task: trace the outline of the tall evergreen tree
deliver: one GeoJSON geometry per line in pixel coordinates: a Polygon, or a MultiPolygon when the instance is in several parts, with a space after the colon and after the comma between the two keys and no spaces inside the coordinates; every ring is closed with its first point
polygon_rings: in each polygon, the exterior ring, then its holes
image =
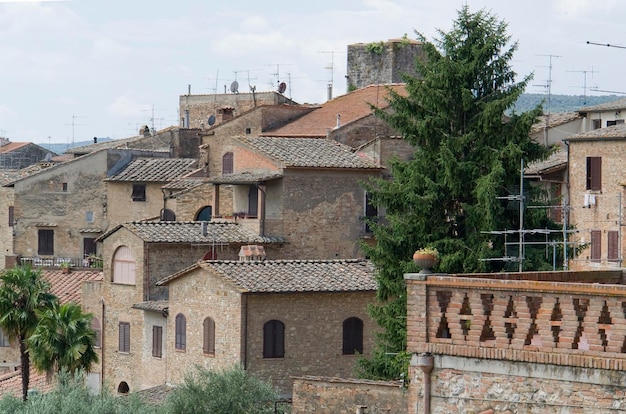
{"type": "MultiPolygon", "coordinates": [[[[372,224],[377,243],[363,248],[377,268],[379,287],[376,304],[369,310],[382,329],[373,359],[360,361],[361,374],[373,378],[397,378],[406,366],[406,289],[402,274],[416,270],[411,254],[420,247],[435,247],[441,255],[437,271],[451,273],[493,271],[502,269],[502,262],[481,260],[504,256],[504,241],[501,236],[485,233],[490,231],[519,228],[519,210],[500,198],[514,194],[519,188],[521,159],[529,162],[545,156],[548,150],[530,139],[530,127],[541,112],[541,108],[504,119],[504,112],[513,106],[531,78],[527,76],[520,82],[515,81],[516,74],[509,65],[518,44],[510,42],[506,24],[484,10],[473,13],[464,5],[449,32],[438,31],[439,39],[430,42],[420,35],[426,58],[416,61],[417,77],[405,77],[407,95],[389,92],[390,112],[375,108],[376,114],[398,131],[414,148],[413,158],[407,162],[393,161],[389,164],[392,180],[377,179],[365,184],[375,204],[384,212],[384,220],[372,224]]],[[[548,225],[544,212],[532,216],[534,227],[548,225]]],[[[527,266],[539,266],[529,259],[527,266]]]]}

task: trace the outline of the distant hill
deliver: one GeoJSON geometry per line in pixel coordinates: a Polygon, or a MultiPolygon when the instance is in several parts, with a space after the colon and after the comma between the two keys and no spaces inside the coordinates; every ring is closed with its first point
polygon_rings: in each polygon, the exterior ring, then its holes
{"type": "MultiPolygon", "coordinates": [[[[35,143],[41,147],[51,151],[57,154],[62,154],[66,151],[71,148],[80,147],[93,144],[93,140],[86,141],[82,141],[76,142],[72,145],[68,143],[65,144],[55,143],[50,144],[46,143],[35,143]]],[[[105,142],[112,141],[112,139],[107,137],[105,138],[98,138],[98,142],[105,142]]]]}
{"type": "MultiPolygon", "coordinates": [[[[590,106],[623,99],[624,96],[613,95],[597,96],[587,96],[583,99],[582,95],[551,95],[550,102],[550,113],[571,112],[576,111],[586,106],[590,106]]],[[[537,105],[542,104],[545,113],[547,110],[547,94],[522,94],[516,103],[515,107],[515,111],[519,113],[534,109],[537,105]]]]}

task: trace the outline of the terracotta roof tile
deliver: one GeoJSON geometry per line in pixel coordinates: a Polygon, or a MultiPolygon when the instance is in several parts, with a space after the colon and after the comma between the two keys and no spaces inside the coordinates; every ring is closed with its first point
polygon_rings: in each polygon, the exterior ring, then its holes
{"type": "Polygon", "coordinates": [[[263,237],[236,222],[215,220],[207,222],[207,236],[202,235],[202,221],[149,221],[131,222],[120,225],[103,235],[103,239],[121,227],[126,228],[144,241],[150,243],[215,243],[219,244],[232,243],[280,243],[285,241],[283,239],[274,237],[263,237]]]}
{"type": "Polygon", "coordinates": [[[560,148],[550,155],[546,160],[538,161],[532,163],[527,166],[525,170],[525,174],[544,174],[553,170],[560,168],[564,168],[567,164],[567,152],[560,148]]]}
{"type": "Polygon", "coordinates": [[[8,144],[1,146],[0,147],[0,153],[4,154],[13,151],[31,144],[30,142],[9,142],[8,144]]]}
{"type": "Polygon", "coordinates": [[[158,312],[163,312],[169,308],[169,304],[168,300],[157,300],[155,301],[148,301],[137,303],[132,305],[132,308],[143,310],[158,312]]]}
{"type": "Polygon", "coordinates": [[[608,111],[615,110],[626,109],[626,98],[621,99],[596,105],[588,106],[582,108],[577,111],[583,113],[592,112],[608,111]]]}
{"type": "Polygon", "coordinates": [[[338,97],[325,103],[319,108],[284,126],[275,130],[263,133],[264,136],[290,137],[315,137],[322,138],[327,136],[328,131],[337,127],[337,115],[340,115],[339,125],[345,125],[372,114],[371,104],[383,108],[388,106],[386,99],[388,95],[387,86],[399,94],[405,94],[405,86],[401,84],[391,84],[387,85],[371,85],[338,97]]]}
{"type": "Polygon", "coordinates": [[[118,173],[106,179],[106,181],[148,182],[167,182],[176,179],[194,170],[197,161],[196,159],[176,158],[137,158],[129,163],[125,168],[118,173]]]}
{"type": "Polygon", "coordinates": [[[139,391],[136,392],[137,396],[142,400],[149,404],[154,405],[160,405],[164,403],[169,393],[175,389],[175,386],[168,384],[162,384],[157,386],[139,391]]]}
{"type": "Polygon", "coordinates": [[[99,281],[103,280],[103,273],[99,270],[93,270],[81,271],[73,270],[69,273],[64,273],[60,270],[46,270],[42,272],[43,278],[51,284],[51,290],[59,299],[63,303],[70,302],[81,303],[81,284],[85,281],[99,281]]]}
{"type": "Polygon", "coordinates": [[[350,260],[281,260],[259,261],[203,261],[182,271],[161,280],[158,284],[163,285],[176,278],[182,276],[194,268],[200,267],[214,272],[231,282],[243,291],[260,293],[277,292],[331,292],[354,291],[376,291],[377,283],[374,277],[373,267],[369,261],[358,259],[350,260]]]}
{"type": "Polygon", "coordinates": [[[548,121],[548,127],[553,128],[567,123],[582,117],[580,114],[575,112],[564,112],[562,113],[556,113],[550,114],[548,120],[545,114],[539,117],[538,117],[536,122],[531,128],[531,133],[536,133],[543,130],[546,125],[546,121],[548,121]]]}
{"type": "Polygon", "coordinates": [[[245,171],[229,174],[225,174],[218,176],[209,177],[207,181],[214,184],[252,184],[269,181],[283,177],[283,173],[263,171],[245,171]]]}
{"type": "Polygon", "coordinates": [[[381,166],[366,156],[359,153],[354,153],[351,148],[336,141],[327,139],[297,138],[258,137],[256,138],[241,138],[241,141],[279,161],[286,167],[333,168],[379,169],[381,166]]]}

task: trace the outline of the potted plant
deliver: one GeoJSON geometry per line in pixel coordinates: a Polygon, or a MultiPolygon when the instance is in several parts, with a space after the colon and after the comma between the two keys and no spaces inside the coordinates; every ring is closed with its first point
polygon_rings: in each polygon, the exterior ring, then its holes
{"type": "Polygon", "coordinates": [[[71,268],[71,264],[69,261],[65,261],[60,263],[60,267],[63,273],[69,273],[71,268]]]}
{"type": "Polygon", "coordinates": [[[416,265],[422,268],[421,273],[431,273],[430,269],[436,265],[439,261],[439,252],[434,248],[427,248],[429,247],[416,250],[413,255],[413,260],[416,265]]]}

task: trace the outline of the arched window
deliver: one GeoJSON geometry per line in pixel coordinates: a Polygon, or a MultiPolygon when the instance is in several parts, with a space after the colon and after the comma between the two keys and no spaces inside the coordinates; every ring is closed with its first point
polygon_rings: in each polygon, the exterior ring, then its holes
{"type": "Polygon", "coordinates": [[[91,324],[91,327],[95,334],[93,346],[99,348],[101,347],[101,327],[100,322],[97,318],[93,317],[91,324]]]}
{"type": "Polygon", "coordinates": [[[263,358],[284,358],[284,332],[285,326],[280,320],[270,320],[263,325],[263,358]]]}
{"type": "Polygon", "coordinates": [[[131,251],[127,246],[120,246],[115,252],[113,260],[113,283],[130,284],[135,285],[135,260],[131,251]]]}
{"type": "Polygon", "coordinates": [[[182,314],[178,314],[175,319],[175,349],[180,350],[186,350],[186,317],[182,314]]]}
{"type": "Polygon", "coordinates": [[[212,318],[208,317],[204,319],[203,326],[203,350],[204,354],[211,355],[215,355],[215,322],[212,318]]]}
{"type": "Polygon", "coordinates": [[[249,217],[257,217],[258,213],[258,189],[256,186],[252,185],[249,189],[248,200],[248,212],[247,212],[249,217]]]}
{"type": "Polygon", "coordinates": [[[212,206],[205,206],[197,213],[195,221],[210,221],[212,217],[212,206]]]}
{"type": "Polygon", "coordinates": [[[234,157],[232,152],[228,152],[223,155],[222,164],[222,174],[232,174],[234,170],[233,167],[234,162],[233,161],[234,157]]]}
{"type": "Polygon", "coordinates": [[[357,353],[362,354],[363,352],[363,321],[356,317],[351,317],[343,321],[343,355],[353,355],[357,353]]]}

